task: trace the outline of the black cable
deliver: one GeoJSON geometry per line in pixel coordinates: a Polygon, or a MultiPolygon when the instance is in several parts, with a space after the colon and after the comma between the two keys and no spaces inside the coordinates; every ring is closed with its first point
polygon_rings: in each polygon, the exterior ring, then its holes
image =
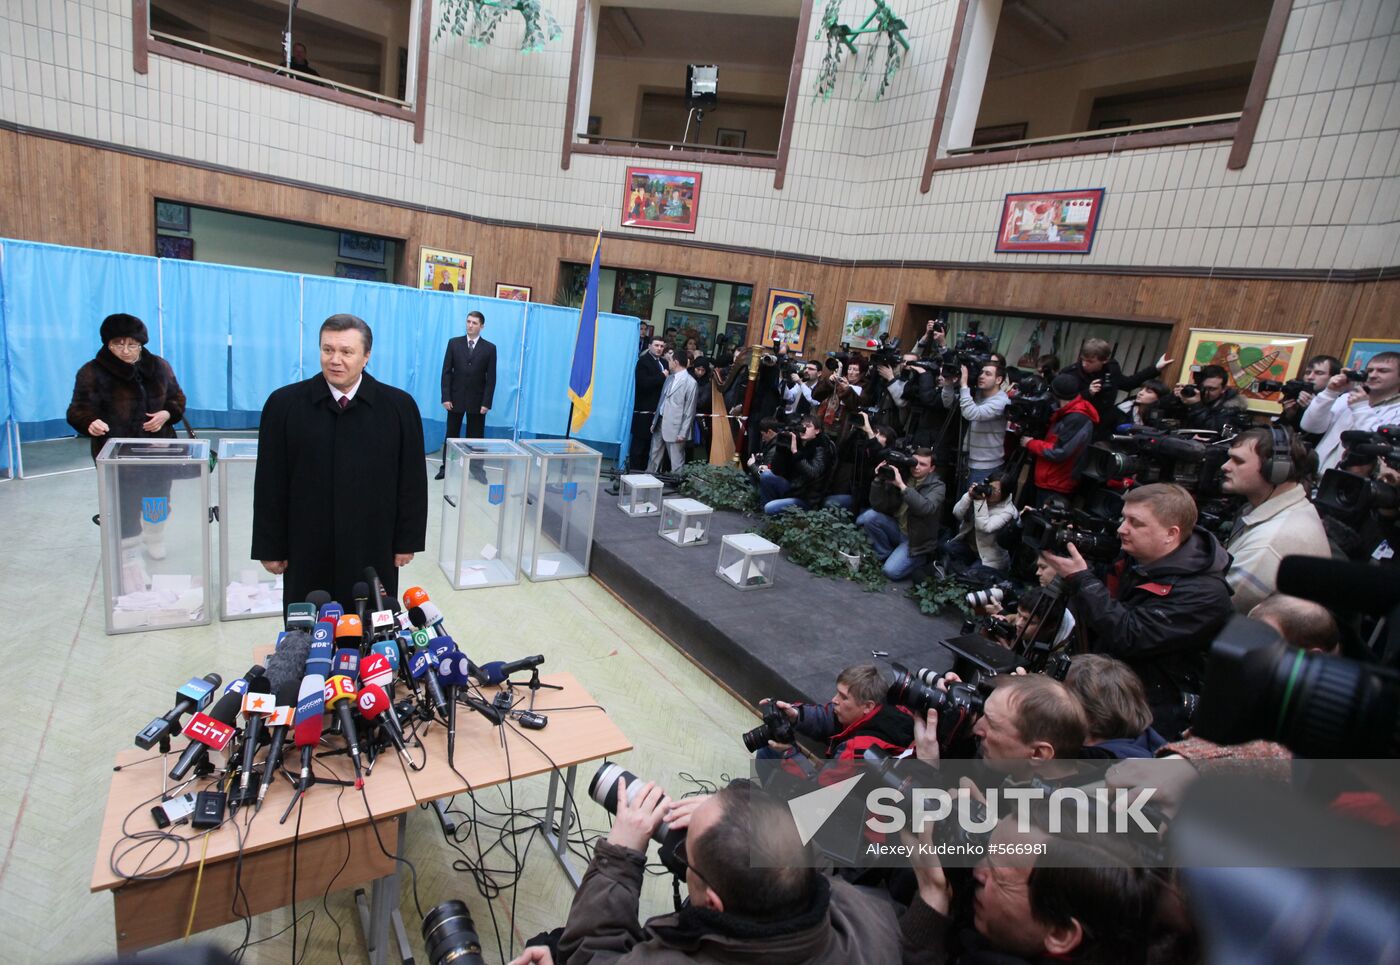
{"type": "Polygon", "coordinates": [[[350,831],[341,806],[341,801],[345,789],[343,785],[338,788],[336,803],[337,811],[340,817],[346,841],[346,852],[344,860],[341,866],[328,882],[323,895],[322,906],[335,927],[337,934],[336,948],[337,958],[340,965],[345,965],[341,952],[342,930],[337,919],[328,907],[328,897],[334,883],[348,865],[351,856],[352,846],[350,831]]]}

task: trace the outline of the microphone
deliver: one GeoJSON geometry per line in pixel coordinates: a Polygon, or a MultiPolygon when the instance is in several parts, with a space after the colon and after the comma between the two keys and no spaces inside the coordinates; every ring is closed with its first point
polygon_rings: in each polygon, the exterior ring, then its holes
{"type": "Polygon", "coordinates": [[[258,808],[275,777],[277,768],[281,760],[283,747],[288,727],[292,724],[299,693],[299,681],[294,678],[287,678],[280,682],[276,691],[276,709],[267,722],[270,729],[271,739],[268,756],[265,762],[262,783],[258,791],[257,802],[258,808]]]}
{"type": "Polygon", "coordinates": [[[304,791],[310,785],[310,767],[313,750],[320,740],[323,727],[325,680],[320,674],[308,673],[300,685],[293,721],[294,740],[295,746],[301,749],[301,771],[299,788],[304,791]]]}
{"type": "Polygon", "coordinates": [[[438,635],[447,635],[444,625],[443,616],[436,606],[430,601],[425,601],[421,604],[409,609],[409,616],[411,621],[416,628],[430,628],[438,635]]]}
{"type": "Polygon", "coordinates": [[[210,673],[201,678],[193,678],[177,690],[174,707],[165,714],[151,722],[135,736],[135,745],[146,751],[167,736],[178,724],[179,718],[185,714],[202,711],[212,700],[214,691],[222,684],[222,677],[216,673],[210,673]]]}
{"type": "Polygon", "coordinates": [[[363,687],[371,684],[384,688],[392,685],[394,673],[394,668],[391,662],[384,654],[375,652],[371,654],[359,663],[359,678],[363,687]]]}
{"type": "Polygon", "coordinates": [[[234,680],[224,690],[225,695],[232,693],[240,696],[247,691],[249,680],[265,675],[265,667],[260,664],[255,664],[241,677],[234,680]]]}
{"type": "Polygon", "coordinates": [[[296,630],[311,630],[316,621],[317,608],[315,604],[309,603],[293,603],[288,606],[285,622],[285,629],[289,631],[296,630]]]}
{"type": "Polygon", "coordinates": [[[371,638],[377,640],[394,635],[395,621],[391,610],[387,608],[374,611],[371,615],[371,638]]]}
{"type": "Polygon", "coordinates": [[[544,658],[541,654],[505,663],[498,661],[492,661],[482,665],[478,668],[478,672],[474,674],[482,685],[488,686],[498,684],[504,681],[513,673],[538,667],[544,662],[544,658]]]}
{"type": "Polygon", "coordinates": [[[352,588],[352,599],[354,612],[363,625],[367,615],[369,603],[369,591],[368,584],[364,581],[357,581],[352,588]]]}
{"type": "Polygon", "coordinates": [[[369,594],[372,612],[382,610],[386,608],[384,587],[378,576],[374,567],[368,566],[364,568],[363,573],[369,594]]]}
{"type": "Polygon", "coordinates": [[[407,751],[403,732],[399,720],[393,711],[391,702],[383,688],[376,684],[366,684],[356,698],[361,714],[367,721],[372,722],[382,717],[381,724],[405,762],[412,766],[412,761],[407,751]]]}
{"type": "Polygon", "coordinates": [[[1400,604],[1400,580],[1396,580],[1393,569],[1321,558],[1295,555],[1285,557],[1279,565],[1277,577],[1277,592],[1310,600],[1337,611],[1359,610],[1376,615],[1385,615],[1400,604]]]}
{"type": "Polygon", "coordinates": [[[332,674],[341,675],[354,679],[358,674],[361,659],[359,650],[352,648],[343,648],[335,652],[332,668],[332,674]]]}
{"type": "Polygon", "coordinates": [[[331,594],[324,590],[317,589],[308,593],[304,601],[310,604],[314,607],[318,608],[325,604],[333,601],[331,594]]]}
{"type": "Polygon", "coordinates": [[[457,687],[466,685],[468,681],[466,669],[470,662],[453,645],[450,638],[439,638],[446,640],[448,645],[444,650],[434,647],[433,652],[438,655],[437,675],[440,683],[445,687],[448,706],[447,758],[450,766],[454,762],[457,708],[457,687]]]}
{"type": "Polygon", "coordinates": [[[363,644],[364,634],[363,624],[359,618],[352,614],[346,614],[341,616],[335,621],[334,634],[336,645],[343,647],[353,647],[358,651],[363,644]]]}
{"type": "Polygon", "coordinates": [[[332,639],[333,635],[329,623],[318,623],[312,633],[311,644],[305,667],[306,675],[316,675],[323,678],[330,673],[333,653],[332,639]]]}
{"type": "Polygon", "coordinates": [[[324,695],[325,704],[337,713],[343,733],[348,745],[358,784],[362,780],[361,757],[356,729],[353,718],[352,706],[356,693],[353,678],[338,674],[331,677],[325,686],[324,695]]]}
{"type": "Polygon", "coordinates": [[[412,679],[424,678],[431,701],[441,717],[446,719],[448,709],[446,700],[439,682],[434,659],[429,650],[420,648],[414,655],[410,663],[410,670],[412,679]]]}
{"type": "Polygon", "coordinates": [[[403,598],[405,608],[421,607],[422,604],[429,601],[429,595],[419,586],[414,586],[408,588],[405,592],[403,598]]]}
{"type": "Polygon", "coordinates": [[[190,742],[169,774],[171,780],[182,781],[192,767],[205,761],[210,750],[223,751],[232,739],[236,729],[234,724],[242,703],[241,693],[225,692],[210,713],[196,712],[181,733],[190,738],[190,742]]]}
{"type": "Polygon", "coordinates": [[[345,612],[343,607],[335,601],[332,601],[321,605],[319,609],[317,617],[318,621],[323,620],[338,620],[345,612]]]}
{"type": "Polygon", "coordinates": [[[255,677],[249,683],[249,690],[243,695],[242,709],[247,720],[244,737],[242,767],[240,778],[240,798],[245,800],[254,766],[254,759],[260,740],[265,716],[272,714],[276,708],[271,685],[266,677],[255,677]]]}
{"type": "Polygon", "coordinates": [[[407,612],[400,605],[396,599],[390,599],[390,606],[398,631],[411,631],[413,628],[407,612]]]}

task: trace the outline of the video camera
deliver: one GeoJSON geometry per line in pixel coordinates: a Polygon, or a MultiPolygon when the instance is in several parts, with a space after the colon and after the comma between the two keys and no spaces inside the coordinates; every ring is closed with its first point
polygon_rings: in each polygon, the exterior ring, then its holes
{"type": "Polygon", "coordinates": [[[877,344],[871,347],[871,352],[869,364],[871,369],[881,365],[893,368],[899,365],[903,359],[900,350],[900,339],[896,337],[891,337],[888,332],[883,332],[878,337],[877,344]]]}
{"type": "Polygon", "coordinates": [[[1093,516],[1083,512],[1052,507],[1022,513],[1022,543],[1037,553],[1044,552],[1065,556],[1070,542],[1075,545],[1085,560],[1111,563],[1121,552],[1121,542],[1116,534],[1117,521],[1093,516]]]}
{"type": "Polygon", "coordinates": [[[1039,437],[1047,430],[1055,408],[1048,384],[1039,375],[1027,374],[1015,383],[1016,392],[1014,398],[1009,402],[1005,410],[1008,421],[1008,431],[1039,437]]]}
{"type": "Polygon", "coordinates": [[[1252,387],[1254,391],[1264,394],[1271,393],[1280,393],[1282,401],[1289,401],[1296,400],[1303,391],[1313,391],[1311,383],[1302,379],[1292,379],[1287,381],[1265,380],[1257,380],[1252,387]]]}
{"type": "Polygon", "coordinates": [[[1381,425],[1375,431],[1353,430],[1341,432],[1340,440],[1348,454],[1359,456],[1371,456],[1380,458],[1393,469],[1400,469],[1400,424],[1381,425]]]}
{"type": "Polygon", "coordinates": [[[877,464],[881,462],[886,464],[876,469],[876,477],[892,482],[894,478],[894,470],[898,469],[900,473],[907,481],[910,474],[916,465],[916,458],[906,450],[894,448],[887,448],[880,451],[877,457],[877,464]]]}
{"type": "Polygon", "coordinates": [[[1087,450],[1081,475],[1091,481],[1101,483],[1132,478],[1139,484],[1166,482],[1178,484],[1194,494],[1213,495],[1219,493],[1219,473],[1229,455],[1226,448],[1145,426],[1135,426],[1125,435],[1114,435],[1110,443],[1096,443],[1087,450]]]}
{"type": "Polygon", "coordinates": [[[1343,469],[1332,468],[1326,471],[1322,477],[1314,503],[1318,511],[1354,526],[1362,522],[1377,511],[1400,508],[1400,488],[1388,483],[1354,474],[1343,469]]]}

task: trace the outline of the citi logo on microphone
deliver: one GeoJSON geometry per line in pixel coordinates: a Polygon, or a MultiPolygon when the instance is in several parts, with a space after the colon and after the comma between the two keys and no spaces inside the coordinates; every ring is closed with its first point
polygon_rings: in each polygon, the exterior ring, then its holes
{"type": "Polygon", "coordinates": [[[228,745],[236,730],[231,726],[202,713],[197,713],[191,719],[184,729],[183,734],[193,740],[203,744],[216,751],[221,751],[228,745]]]}

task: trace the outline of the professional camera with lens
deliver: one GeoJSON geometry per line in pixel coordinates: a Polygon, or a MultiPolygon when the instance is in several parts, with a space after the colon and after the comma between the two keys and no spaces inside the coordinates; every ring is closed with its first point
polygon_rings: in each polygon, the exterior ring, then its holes
{"type": "Polygon", "coordinates": [[[1027,374],[1015,382],[1016,394],[1006,407],[1009,431],[1038,437],[1044,435],[1055,410],[1051,394],[1045,380],[1034,374],[1027,374]]]}
{"type": "Polygon", "coordinates": [[[1263,393],[1280,393],[1283,401],[1296,400],[1303,391],[1312,391],[1312,386],[1308,381],[1301,379],[1292,379],[1287,381],[1267,380],[1257,380],[1253,387],[1256,392],[1263,393]]]}
{"type": "Polygon", "coordinates": [[[1378,510],[1392,510],[1400,506],[1400,487],[1335,468],[1328,470],[1323,474],[1314,503],[1319,512],[1354,526],[1363,522],[1378,510]]]}
{"type": "Polygon", "coordinates": [[[997,616],[987,616],[964,621],[960,629],[960,635],[979,633],[984,636],[1002,643],[1010,644],[1018,635],[1017,627],[1008,620],[997,616]]]}
{"type": "MultiPolygon", "coordinates": [[[[920,787],[927,787],[936,772],[908,759],[892,756],[882,749],[872,747],[863,751],[863,758],[871,767],[871,772],[880,783],[900,794],[898,805],[904,814],[907,824],[912,821],[913,792],[920,787]]],[[[959,820],[945,819],[933,823],[933,845],[949,848],[951,854],[984,854],[992,831],[976,832],[967,830],[959,820]]],[[[971,825],[980,826],[986,824],[987,806],[973,797],[969,802],[968,813],[971,825]]]]}
{"type": "Polygon", "coordinates": [[[1121,550],[1121,542],[1116,533],[1117,525],[1116,521],[1092,516],[1082,512],[1051,507],[1022,513],[1022,542],[1036,553],[1047,552],[1062,556],[1067,555],[1069,543],[1073,543],[1083,558],[1090,561],[1110,562],[1117,558],[1121,550]]]}
{"type": "Polygon", "coordinates": [[[1381,425],[1375,431],[1359,430],[1342,431],[1340,440],[1349,455],[1377,457],[1384,460],[1391,468],[1400,469],[1400,424],[1381,425]]]}
{"type": "Polygon", "coordinates": [[[937,672],[922,667],[916,675],[899,663],[891,662],[895,675],[887,693],[887,703],[905,707],[921,717],[932,709],[940,715],[940,731],[943,717],[976,718],[983,713],[984,696],[976,685],[955,681],[944,691],[936,688],[937,672]]]}
{"type": "Polygon", "coordinates": [[[465,903],[456,899],[443,902],[432,909],[425,915],[421,926],[425,947],[430,965],[483,965],[480,941],[475,929],[473,920],[465,903]]]}
{"type": "Polygon", "coordinates": [[[992,485],[986,481],[982,481],[974,484],[969,487],[969,495],[974,499],[984,499],[988,498],[992,495],[993,489],[992,485]]]}
{"type": "Polygon", "coordinates": [[[1081,474],[1086,479],[1099,483],[1132,478],[1139,484],[1170,481],[1197,495],[1214,495],[1219,493],[1220,471],[1228,457],[1228,449],[1146,426],[1132,428],[1128,435],[1114,435],[1111,442],[1094,444],[1087,450],[1081,474]]]}
{"type": "Polygon", "coordinates": [[[1193,728],[1194,734],[1222,744],[1236,744],[1258,739],[1280,742],[1300,758],[1386,759],[1400,757],[1400,673],[1392,669],[1290,647],[1269,625],[1236,615],[1212,643],[1202,692],[1193,728]]]}
{"type": "Polygon", "coordinates": [[[965,602],[968,607],[974,609],[987,607],[995,604],[1001,606],[1003,610],[1014,609],[1017,605],[1017,589],[1016,584],[1010,581],[1002,581],[989,586],[968,592],[965,597],[965,602]]]}
{"type": "MultiPolygon", "coordinates": [[[[589,797],[615,817],[617,813],[619,782],[626,781],[628,803],[635,803],[645,783],[620,765],[606,761],[595,774],[589,786],[589,797]]],[[[677,878],[685,879],[686,867],[683,860],[686,835],[685,830],[673,830],[668,823],[662,822],[651,836],[660,846],[658,855],[663,865],[677,878]]]]}
{"type": "Polygon", "coordinates": [[[794,744],[796,737],[792,723],[784,712],[778,708],[776,702],[770,702],[762,717],[762,724],[743,734],[742,738],[746,748],[750,753],[754,753],[767,746],[769,741],[784,744],[794,744]]]}
{"type": "Polygon", "coordinates": [[[782,431],[775,435],[774,442],[778,449],[785,450],[790,449],[796,437],[792,431],[782,431]]]}
{"type": "Polygon", "coordinates": [[[877,477],[886,480],[894,480],[894,470],[898,469],[907,482],[911,472],[917,464],[915,457],[905,449],[887,448],[880,451],[876,461],[886,463],[877,469],[876,473],[877,477]]]}

